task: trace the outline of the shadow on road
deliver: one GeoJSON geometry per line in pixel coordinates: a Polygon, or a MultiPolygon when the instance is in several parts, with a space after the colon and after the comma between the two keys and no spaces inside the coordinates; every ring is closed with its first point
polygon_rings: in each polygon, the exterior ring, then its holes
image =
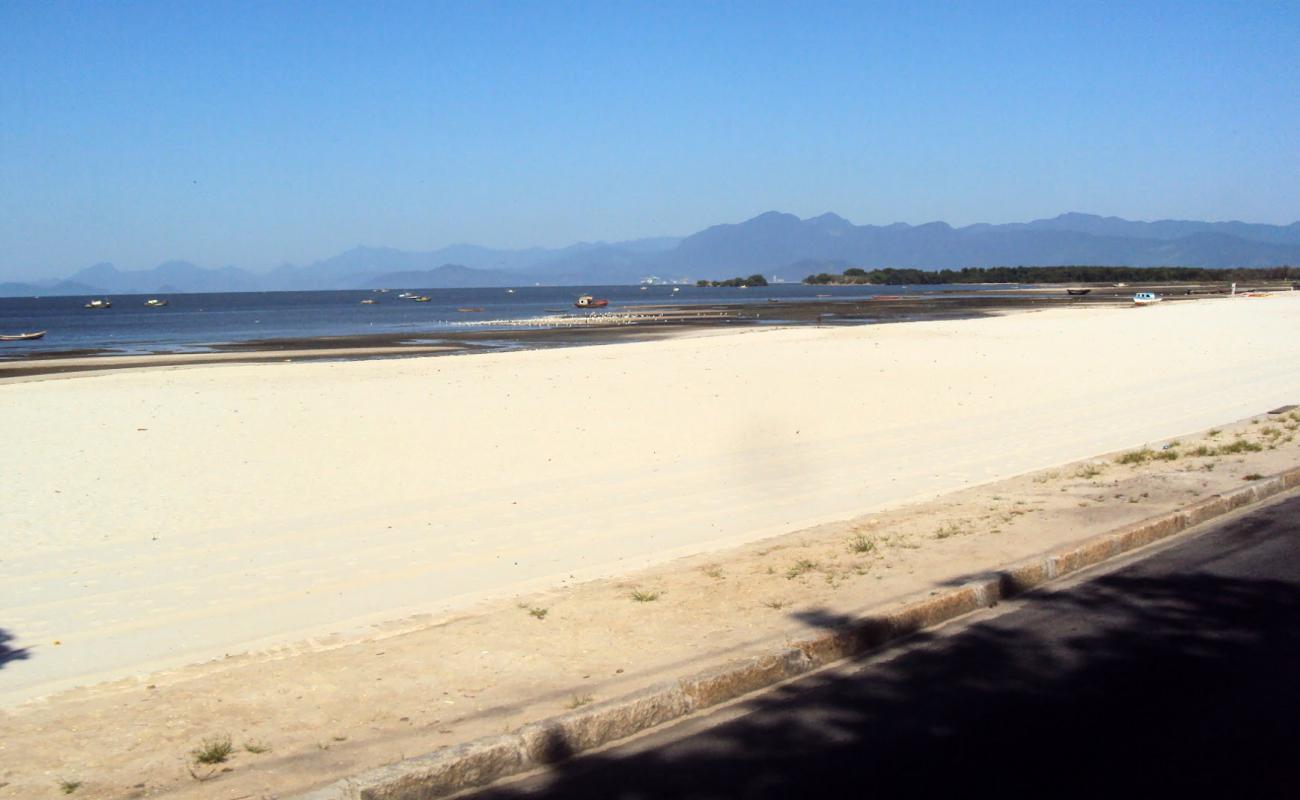
{"type": "MultiPolygon", "coordinates": [[[[1295,750],[1300,728],[1300,587],[1293,582],[1222,576],[1203,572],[1170,576],[1145,575],[1139,570],[1099,578],[1066,592],[1043,594],[1032,603],[949,636],[921,635],[927,646],[907,648],[865,669],[825,673],[768,693],[747,704],[753,713],[652,751],[623,756],[600,754],[554,765],[539,796],[533,783],[526,796],[628,798],[788,798],[801,796],[926,796],[960,792],[1012,796],[1230,792],[1235,796],[1280,796],[1293,791],[1300,776],[1295,750]]],[[[523,796],[524,789],[507,785],[474,796],[499,800],[523,796]]],[[[833,615],[808,616],[827,628],[844,623],[833,615]]]]}

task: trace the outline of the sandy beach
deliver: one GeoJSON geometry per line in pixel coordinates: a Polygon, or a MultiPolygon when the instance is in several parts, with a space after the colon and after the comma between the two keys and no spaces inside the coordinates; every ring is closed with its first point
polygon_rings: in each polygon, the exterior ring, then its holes
{"type": "Polygon", "coordinates": [[[12,704],[81,685],[316,637],[363,634],[378,623],[411,618],[424,623],[486,599],[626,571],[1210,426],[1295,400],[1300,387],[1300,295],[1219,299],[1151,308],[1075,308],[975,320],[839,328],[751,329],[731,334],[603,346],[394,361],[222,365],[109,373],[4,385],[0,435],[7,452],[0,516],[7,537],[0,582],[7,647],[27,651],[0,670],[0,700],[12,704]]]}
{"type": "Polygon", "coordinates": [[[1300,397],[1300,302],[1292,294],[1135,308],[1071,307],[960,321],[824,328],[754,328],[601,346],[379,361],[166,366],[13,379],[0,386],[3,440],[17,445],[0,510],[10,546],[0,561],[0,720],[12,735],[0,741],[0,798],[53,794],[70,779],[88,799],[284,796],[375,766],[480,737],[804,635],[823,621],[926,594],[955,580],[1296,467],[1300,410],[1263,414],[1300,397]],[[228,766],[194,772],[192,749],[224,734],[240,749],[228,766]]]}

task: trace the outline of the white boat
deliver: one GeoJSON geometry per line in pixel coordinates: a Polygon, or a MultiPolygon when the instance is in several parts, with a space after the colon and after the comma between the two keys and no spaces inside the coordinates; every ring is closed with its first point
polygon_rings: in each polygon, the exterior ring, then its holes
{"type": "Polygon", "coordinates": [[[111,301],[104,299],[92,299],[83,305],[84,308],[89,309],[107,309],[112,307],[111,301]]]}
{"type": "Polygon", "coordinates": [[[37,340],[42,338],[46,333],[46,331],[33,332],[14,334],[0,334],[0,341],[16,341],[37,340]]]}
{"type": "Polygon", "coordinates": [[[168,301],[164,299],[151,298],[145,301],[144,305],[153,308],[164,307],[168,305],[168,301]]]}
{"type": "Polygon", "coordinates": [[[1138,292],[1133,297],[1134,304],[1140,306],[1149,305],[1160,302],[1163,298],[1151,292],[1138,292]]]}

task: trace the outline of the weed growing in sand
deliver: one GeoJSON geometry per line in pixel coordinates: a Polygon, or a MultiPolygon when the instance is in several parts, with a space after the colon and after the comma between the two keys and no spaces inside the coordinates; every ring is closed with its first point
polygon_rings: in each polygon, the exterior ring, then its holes
{"type": "Polygon", "coordinates": [[[1211,438],[1219,436],[1223,432],[1219,429],[1212,429],[1206,433],[1206,436],[1211,438]]]}
{"type": "Polygon", "coordinates": [[[77,781],[61,780],[59,786],[62,793],[66,795],[70,795],[82,786],[83,782],[78,780],[77,781]]]}
{"type": "Polygon", "coordinates": [[[1189,451],[1188,455],[1196,457],[1206,457],[1213,456],[1215,453],[1214,449],[1210,448],[1205,445],[1199,445],[1199,446],[1189,451]]]}
{"type": "Polygon", "coordinates": [[[1052,471],[1035,476],[1033,479],[1034,482],[1040,484],[1055,480],[1060,477],[1060,473],[1057,471],[1052,471]]]}
{"type": "Polygon", "coordinates": [[[656,600],[660,597],[660,593],[656,591],[647,591],[638,589],[631,592],[630,596],[633,601],[638,602],[651,602],[656,600]]]}
{"type": "Polygon", "coordinates": [[[791,580],[817,568],[817,563],[807,559],[800,559],[786,571],[786,578],[791,580]]]}
{"type": "Polygon", "coordinates": [[[1116,459],[1116,463],[1123,465],[1141,465],[1146,463],[1156,456],[1155,452],[1149,448],[1142,448],[1142,449],[1131,451],[1120,456],[1116,459]]]}
{"type": "Polygon", "coordinates": [[[1104,471],[1101,466],[1094,464],[1087,464],[1078,468],[1074,474],[1076,478],[1085,479],[1091,479],[1099,475],[1104,471]]]}
{"type": "Polygon", "coordinates": [[[1264,449],[1262,445],[1242,439],[1238,439],[1230,444],[1221,446],[1216,453],[1221,455],[1230,454],[1238,454],[1246,452],[1259,452],[1264,449]]]}
{"type": "Polygon", "coordinates": [[[706,576],[717,580],[722,580],[725,576],[723,570],[716,565],[709,565],[701,569],[706,576]]]}
{"type": "Polygon", "coordinates": [[[254,754],[263,754],[271,751],[270,746],[260,740],[250,740],[243,743],[243,748],[248,752],[254,754]]]}
{"type": "Polygon", "coordinates": [[[850,552],[860,554],[870,553],[876,549],[876,544],[875,540],[862,534],[859,534],[849,541],[848,547],[850,552]]]}
{"type": "Polygon", "coordinates": [[[944,539],[961,534],[966,532],[957,522],[950,522],[945,525],[940,527],[936,532],[934,538],[939,539],[944,539]]]}
{"type": "Polygon", "coordinates": [[[589,694],[585,695],[578,695],[576,694],[571,697],[567,707],[570,709],[576,709],[591,703],[593,700],[593,696],[589,694]]]}
{"type": "Polygon", "coordinates": [[[1170,448],[1170,449],[1160,451],[1154,455],[1154,459],[1165,461],[1176,461],[1181,455],[1174,449],[1170,448]]]}
{"type": "Polygon", "coordinates": [[[549,609],[542,607],[528,607],[528,613],[533,617],[540,620],[545,618],[549,612],[549,609]]]}
{"type": "Polygon", "coordinates": [[[790,604],[786,601],[782,600],[771,600],[763,603],[764,606],[770,609],[779,610],[790,604]]]}
{"type": "Polygon", "coordinates": [[[200,764],[211,765],[225,762],[231,755],[234,749],[229,736],[206,738],[199,748],[191,751],[194,762],[200,764]]]}
{"type": "Polygon", "coordinates": [[[1254,481],[1262,479],[1264,476],[1258,473],[1251,473],[1244,476],[1244,481],[1254,481]]]}

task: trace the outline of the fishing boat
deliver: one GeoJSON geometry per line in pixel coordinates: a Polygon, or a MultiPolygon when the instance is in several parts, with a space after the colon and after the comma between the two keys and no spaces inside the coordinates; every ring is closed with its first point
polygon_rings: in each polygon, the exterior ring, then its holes
{"type": "Polygon", "coordinates": [[[169,304],[169,300],[164,299],[151,298],[145,301],[144,305],[148,307],[155,308],[165,307],[169,304]]]}
{"type": "Polygon", "coordinates": [[[414,302],[425,303],[431,302],[431,298],[423,295],[419,295],[411,298],[414,302]]]}
{"type": "Polygon", "coordinates": [[[0,341],[17,341],[36,340],[42,338],[46,333],[46,331],[33,332],[14,334],[0,334],[0,341]]]}
{"type": "Polygon", "coordinates": [[[92,299],[83,305],[83,308],[88,309],[107,309],[112,307],[111,301],[105,299],[92,299]]]}
{"type": "Polygon", "coordinates": [[[378,302],[374,299],[371,298],[361,299],[360,304],[372,305],[378,302]]]}
{"type": "Polygon", "coordinates": [[[456,311],[463,313],[479,313],[484,312],[485,309],[481,307],[459,307],[456,311]]]}
{"type": "Polygon", "coordinates": [[[398,297],[400,299],[414,299],[418,296],[413,292],[407,291],[399,294],[398,297]]]}
{"type": "Polygon", "coordinates": [[[1151,292],[1138,292],[1133,297],[1134,304],[1140,306],[1151,305],[1160,302],[1163,298],[1151,292]]]}
{"type": "Polygon", "coordinates": [[[584,295],[579,297],[574,305],[579,308],[599,308],[607,306],[609,301],[605,299],[596,298],[590,295],[584,295]]]}
{"type": "Polygon", "coordinates": [[[1077,296],[1082,296],[1086,295],[1090,293],[1091,289],[1087,288],[1080,288],[1076,289],[1066,289],[1068,295],[1077,296]]]}

